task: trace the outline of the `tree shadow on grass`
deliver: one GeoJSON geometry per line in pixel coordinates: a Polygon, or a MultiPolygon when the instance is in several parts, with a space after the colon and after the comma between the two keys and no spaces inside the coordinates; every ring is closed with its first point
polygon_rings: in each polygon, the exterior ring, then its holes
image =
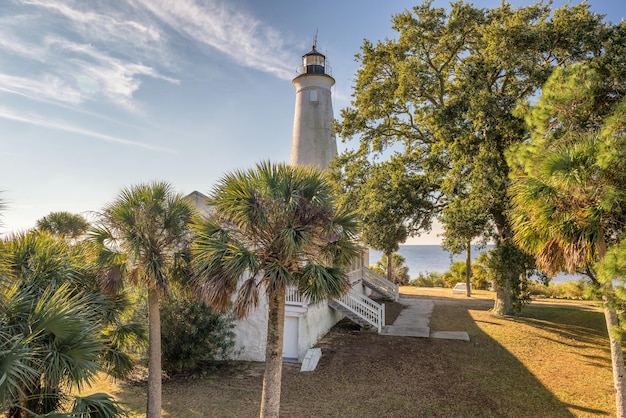
{"type": "Polygon", "coordinates": [[[488,311],[490,304],[471,300],[466,303],[450,303],[443,298],[434,298],[436,303],[430,327],[435,331],[467,331],[471,342],[386,336],[333,330],[319,345],[324,353],[317,370],[311,373],[284,373],[283,384],[282,410],[286,416],[351,416],[407,417],[411,416],[500,417],[540,416],[561,417],[584,416],[611,416],[614,406],[611,383],[610,366],[607,362],[605,348],[600,329],[594,326],[579,328],[565,319],[567,315],[557,316],[562,324],[539,316],[543,323],[523,319],[494,317],[488,311]],[[560,338],[576,338],[576,331],[584,331],[582,346],[563,344],[560,338]],[[581,358],[591,355],[598,357],[596,364],[581,364],[581,358]]]}
{"type": "MultiPolygon", "coordinates": [[[[543,307],[526,307],[520,317],[497,317],[482,309],[471,308],[464,312],[463,307],[457,307],[457,315],[464,315],[466,311],[473,318],[473,325],[469,329],[472,343],[491,347],[491,355],[498,363],[503,372],[515,376],[520,382],[525,381],[526,392],[532,400],[535,396],[542,402],[531,402],[533,408],[551,408],[556,415],[564,406],[572,414],[578,415],[609,416],[614,414],[614,400],[609,350],[602,313],[596,311],[543,307]]],[[[440,312],[440,318],[433,319],[441,325],[455,322],[449,318],[455,313],[447,306],[445,314],[440,312]]],[[[510,400],[514,404],[524,397],[515,397],[514,392],[524,389],[512,385],[510,400]]],[[[554,416],[542,411],[541,416],[554,416]]]]}
{"type": "MultiPolygon", "coordinates": [[[[540,312],[531,312],[531,317],[513,318],[494,317],[488,312],[489,304],[471,302],[450,304],[442,299],[436,301],[430,327],[436,331],[467,331],[471,342],[464,341],[388,336],[361,331],[341,321],[318,345],[324,353],[317,368],[314,372],[301,373],[297,364],[284,364],[280,416],[293,417],[541,417],[612,416],[614,398],[612,394],[610,365],[604,357],[606,348],[593,338],[603,338],[593,325],[580,327],[567,315],[555,315],[551,318],[540,312]],[[568,340],[575,339],[578,331],[584,331],[580,346],[568,340]],[[585,356],[593,357],[595,361],[584,364],[579,360],[585,356]]],[[[252,364],[244,370],[219,376],[201,377],[196,380],[166,382],[163,387],[164,410],[169,417],[253,417],[259,414],[262,382],[262,364],[252,364]]]]}
{"type": "MultiPolygon", "coordinates": [[[[439,315],[436,303],[433,315],[437,323],[451,323],[452,328],[435,328],[435,330],[468,331],[471,342],[376,335],[369,333],[342,332],[334,328],[319,344],[324,354],[316,371],[309,373],[288,370],[283,377],[282,415],[304,417],[357,417],[366,416],[389,417],[508,417],[534,416],[572,417],[575,406],[562,402],[547,388],[509,351],[479,327],[467,307],[447,304],[439,315]],[[449,315],[454,321],[445,321],[449,315]]],[[[490,320],[486,317],[477,319],[487,322],[491,328],[506,329],[498,320],[490,320]]],[[[587,408],[597,415],[608,415],[607,411],[596,408],[587,408]]]]}

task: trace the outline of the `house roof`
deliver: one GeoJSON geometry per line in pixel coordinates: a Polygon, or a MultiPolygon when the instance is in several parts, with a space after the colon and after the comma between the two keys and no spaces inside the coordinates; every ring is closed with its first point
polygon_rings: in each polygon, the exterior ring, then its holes
{"type": "Polygon", "coordinates": [[[208,198],[209,197],[198,191],[194,191],[184,197],[186,199],[192,203],[202,214],[206,215],[211,211],[211,207],[208,204],[208,198]]]}

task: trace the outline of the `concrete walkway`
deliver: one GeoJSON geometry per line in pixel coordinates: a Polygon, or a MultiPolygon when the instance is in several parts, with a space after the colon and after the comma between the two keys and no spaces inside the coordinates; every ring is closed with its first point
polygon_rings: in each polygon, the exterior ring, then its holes
{"type": "Polygon", "coordinates": [[[381,334],[387,335],[447,339],[463,340],[470,341],[467,332],[451,331],[441,331],[431,332],[429,324],[434,306],[433,300],[427,299],[407,299],[401,298],[397,301],[405,306],[393,324],[383,327],[381,334]]]}

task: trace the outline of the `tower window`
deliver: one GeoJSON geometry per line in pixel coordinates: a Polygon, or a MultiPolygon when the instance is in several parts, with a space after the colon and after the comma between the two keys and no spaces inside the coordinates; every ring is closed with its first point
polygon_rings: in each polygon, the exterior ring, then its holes
{"type": "Polygon", "coordinates": [[[316,90],[310,90],[309,93],[309,101],[312,102],[318,102],[318,91],[316,90]]]}

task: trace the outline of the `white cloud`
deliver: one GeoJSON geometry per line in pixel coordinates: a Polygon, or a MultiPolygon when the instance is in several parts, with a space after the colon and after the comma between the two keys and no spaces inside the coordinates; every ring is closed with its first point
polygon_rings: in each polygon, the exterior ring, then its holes
{"type": "Polygon", "coordinates": [[[152,67],[116,58],[102,52],[91,45],[80,44],[56,37],[49,37],[46,42],[51,50],[61,51],[65,59],[58,64],[60,72],[71,78],[84,96],[91,96],[100,94],[114,103],[132,110],[137,110],[133,97],[134,93],[139,89],[141,83],[140,76],[147,76],[163,80],[171,83],[178,84],[178,80],[162,75],[152,67]]]}
{"type": "Polygon", "coordinates": [[[258,69],[272,74],[283,79],[293,79],[294,71],[287,63],[291,62],[292,56],[287,51],[281,35],[278,31],[244,12],[236,10],[225,1],[220,2],[213,0],[201,2],[194,0],[135,0],[135,4],[140,4],[176,31],[195,42],[213,47],[230,57],[240,65],[258,69]]]}
{"type": "Polygon", "coordinates": [[[54,121],[38,115],[31,114],[27,115],[19,114],[7,108],[0,106],[0,118],[6,119],[29,124],[46,128],[64,131],[81,135],[107,142],[115,143],[127,146],[142,148],[150,151],[170,153],[171,154],[178,154],[174,150],[145,143],[100,133],[95,131],[75,126],[62,121],[54,121]]]}
{"type": "Polygon", "coordinates": [[[164,74],[178,71],[179,64],[168,44],[168,32],[175,31],[193,43],[217,49],[240,65],[264,71],[283,79],[292,79],[294,72],[290,64],[292,59],[279,32],[243,11],[236,10],[225,1],[209,0],[132,0],[109,2],[87,2],[67,0],[17,0],[19,6],[0,17],[0,90],[35,100],[78,108],[88,101],[105,101],[134,112],[141,112],[135,97],[144,76],[178,84],[178,79],[164,74]]]}
{"type": "Polygon", "coordinates": [[[97,5],[92,2],[71,2],[73,8],[69,6],[67,1],[57,0],[22,0],[23,4],[46,9],[64,17],[66,22],[84,38],[93,41],[102,41],[109,45],[113,44],[120,48],[139,50],[158,48],[162,46],[161,41],[162,34],[152,25],[148,22],[140,22],[121,9],[122,2],[114,2],[114,6],[100,11],[94,10],[94,6],[105,6],[106,2],[97,5]],[[80,7],[92,9],[81,10],[80,7]]]}
{"type": "Polygon", "coordinates": [[[122,14],[122,10],[111,10],[111,15],[89,10],[85,11],[74,8],[83,4],[48,0],[27,0],[20,2],[25,6],[17,10],[36,11],[40,13],[6,15],[0,18],[0,73],[0,90],[40,101],[77,106],[89,100],[103,100],[136,112],[139,108],[133,96],[141,86],[141,77],[151,77],[174,83],[179,81],[164,75],[154,66],[165,62],[161,36],[155,28],[135,20],[115,17],[122,14]],[[144,58],[154,65],[141,63],[144,58]]]}
{"type": "Polygon", "coordinates": [[[74,104],[80,104],[83,100],[83,95],[78,91],[66,83],[65,80],[53,75],[45,75],[40,79],[29,78],[0,73],[0,91],[6,92],[23,96],[31,99],[49,102],[60,102],[74,104]]]}

